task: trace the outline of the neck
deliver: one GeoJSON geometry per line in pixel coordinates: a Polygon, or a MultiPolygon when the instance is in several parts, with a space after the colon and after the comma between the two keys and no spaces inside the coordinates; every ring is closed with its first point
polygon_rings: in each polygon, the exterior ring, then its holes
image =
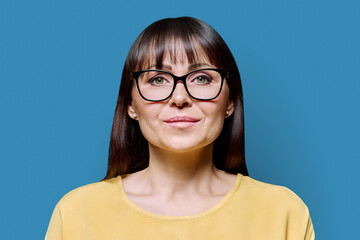
{"type": "Polygon", "coordinates": [[[211,144],[202,148],[187,152],[175,152],[167,151],[163,149],[153,146],[149,146],[149,169],[156,171],[162,172],[164,174],[168,175],[177,179],[188,179],[201,173],[205,171],[210,171],[212,164],[212,158],[213,144],[211,144]]]}
{"type": "Polygon", "coordinates": [[[207,189],[216,176],[218,170],[214,166],[212,161],[213,143],[203,148],[188,152],[170,152],[153,146],[149,146],[149,153],[150,157],[149,162],[149,167],[145,169],[143,176],[146,178],[152,192],[157,192],[166,193],[167,196],[182,195],[188,193],[192,193],[201,189],[207,189]]]}

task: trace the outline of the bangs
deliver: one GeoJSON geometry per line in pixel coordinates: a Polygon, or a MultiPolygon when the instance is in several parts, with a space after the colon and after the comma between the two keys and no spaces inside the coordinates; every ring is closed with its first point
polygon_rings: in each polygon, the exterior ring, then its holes
{"type": "Polygon", "coordinates": [[[199,44],[194,41],[190,41],[190,36],[187,38],[175,38],[175,36],[171,36],[171,38],[158,39],[154,39],[148,46],[144,48],[143,54],[139,55],[138,58],[136,69],[142,70],[155,68],[158,69],[162,69],[164,60],[167,58],[170,60],[171,64],[175,64],[187,62],[192,65],[196,63],[210,62],[208,57],[205,52],[199,44]]]}
{"type": "Polygon", "coordinates": [[[200,22],[188,21],[185,19],[166,19],[166,21],[161,20],[152,24],[142,32],[131,47],[128,57],[128,67],[131,72],[154,68],[158,69],[162,69],[164,59],[168,57],[172,64],[181,63],[187,60],[189,64],[204,63],[209,63],[215,67],[224,69],[224,64],[223,59],[224,49],[221,49],[222,44],[216,41],[223,41],[221,37],[211,27],[204,23],[200,22]]]}
{"type": "Polygon", "coordinates": [[[150,68],[162,69],[165,58],[169,58],[170,62],[173,64],[182,63],[186,61],[190,64],[193,64],[201,62],[210,62],[205,50],[203,48],[195,39],[194,37],[187,34],[178,34],[162,32],[161,34],[155,35],[152,36],[152,39],[149,39],[146,44],[141,44],[138,49],[139,50],[135,60],[136,64],[135,69],[139,70],[152,69],[150,68]]]}

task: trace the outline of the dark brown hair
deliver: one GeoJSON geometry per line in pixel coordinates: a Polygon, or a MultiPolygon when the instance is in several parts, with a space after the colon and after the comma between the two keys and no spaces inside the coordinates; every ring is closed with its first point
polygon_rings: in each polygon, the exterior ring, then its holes
{"type": "Polygon", "coordinates": [[[137,121],[130,118],[127,113],[128,107],[131,103],[131,91],[133,84],[131,73],[135,71],[143,70],[153,65],[160,70],[165,55],[169,54],[172,62],[181,61],[176,53],[178,44],[182,46],[190,64],[198,62],[200,58],[204,58],[213,65],[220,69],[225,69],[230,73],[226,80],[230,90],[230,99],[234,104],[234,111],[232,115],[225,119],[224,125],[219,137],[215,140],[213,152],[213,162],[216,167],[230,173],[248,175],[245,161],[243,98],[240,75],[234,58],[227,45],[218,33],[207,23],[192,17],[180,17],[163,19],[153,23],[144,30],[137,38],[130,49],[123,70],[120,87],[112,128],[110,142],[107,173],[104,179],[108,179],[116,176],[141,170],[147,167],[149,163],[148,143],[142,134],[137,121]]]}

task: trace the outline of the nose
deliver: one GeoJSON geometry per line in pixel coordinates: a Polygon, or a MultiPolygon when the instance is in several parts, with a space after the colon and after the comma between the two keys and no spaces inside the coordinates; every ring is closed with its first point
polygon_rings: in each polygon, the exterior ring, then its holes
{"type": "Polygon", "coordinates": [[[180,108],[193,105],[192,104],[192,100],[188,93],[187,92],[183,83],[184,82],[178,81],[176,84],[175,88],[171,97],[169,101],[170,106],[175,106],[179,108],[180,108]]]}

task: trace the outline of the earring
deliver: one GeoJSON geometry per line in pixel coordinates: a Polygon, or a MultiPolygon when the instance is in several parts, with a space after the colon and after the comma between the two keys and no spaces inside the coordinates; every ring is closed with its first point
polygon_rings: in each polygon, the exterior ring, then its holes
{"type": "Polygon", "coordinates": [[[227,117],[229,115],[229,111],[226,111],[225,114],[227,117]]]}
{"type": "Polygon", "coordinates": [[[138,115],[135,113],[133,113],[133,118],[136,119],[138,115]]]}

